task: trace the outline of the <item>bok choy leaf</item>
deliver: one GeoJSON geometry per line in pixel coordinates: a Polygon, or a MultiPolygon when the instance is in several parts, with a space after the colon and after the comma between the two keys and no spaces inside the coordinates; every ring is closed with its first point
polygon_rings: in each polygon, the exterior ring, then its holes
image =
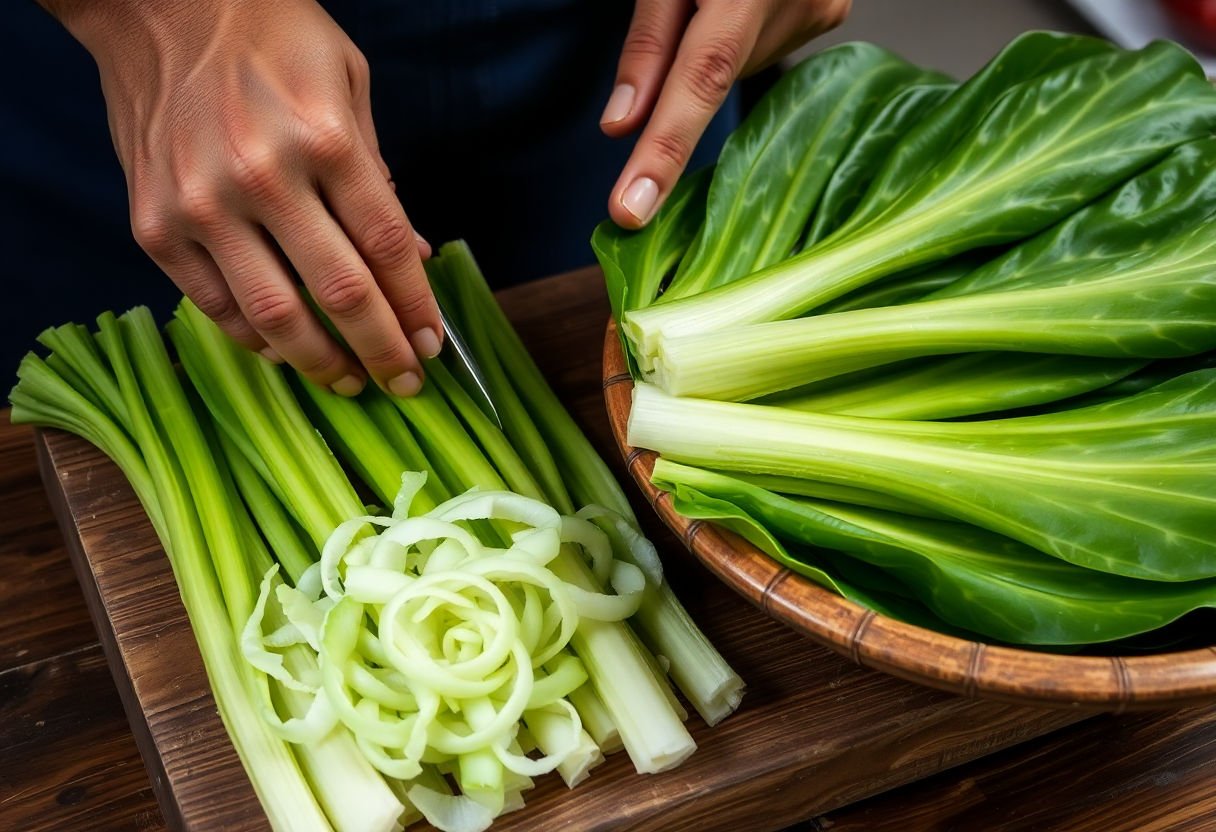
{"type": "Polygon", "coordinates": [[[728,139],[719,157],[707,198],[705,221],[664,297],[686,297],[729,282],[786,258],[795,248],[837,162],[874,108],[895,90],[911,83],[945,79],[939,75],[916,68],[876,45],[851,42],[822,51],[784,75],[728,139]]]}
{"type": "Polygon", "coordinates": [[[737,327],[724,351],[720,333],[661,339],[653,365],[653,380],[671,394],[738,400],[748,399],[870,367],[916,357],[988,350],[1129,359],[1179,358],[1216,349],[1216,240],[1206,221],[1189,232],[1155,247],[1095,269],[1083,258],[1024,275],[1010,290],[961,295],[896,306],[875,308],[737,327]]]}
{"type": "MultiPolygon", "coordinates": [[[[1141,581],[1086,569],[1049,556],[1008,538],[961,523],[918,517],[847,504],[785,497],[728,476],[660,459],[654,467],[653,483],[679,497],[679,510],[691,517],[705,516],[707,504],[720,513],[722,501],[733,505],[760,521],[778,540],[844,552],[897,578],[926,606],[945,621],[1001,642],[1064,645],[1109,641],[1155,630],[1198,608],[1216,605],[1216,580],[1174,583],[1141,581]]],[[[814,572],[799,570],[815,580],[814,572]]]]}
{"type": "Polygon", "coordinates": [[[637,385],[628,428],[629,444],[654,450],[674,461],[723,470],[792,476],[883,492],[1013,539],[1079,566],[1145,580],[1184,581],[1216,577],[1216,538],[1211,534],[1216,498],[1216,371],[1202,370],[1178,377],[1137,395],[1093,406],[1034,416],[971,422],[904,422],[808,413],[771,407],[671,397],[651,385],[637,385]]]}
{"type": "Polygon", "coordinates": [[[1156,42],[1139,51],[1102,53],[1010,87],[932,170],[915,181],[877,216],[863,224],[842,228],[813,248],[732,283],[698,295],[627,312],[622,322],[642,371],[652,370],[661,339],[730,329],[741,324],[793,318],[882,277],[982,247],[1010,242],[1042,230],[1190,140],[1209,135],[1216,126],[1216,96],[1193,57],[1172,43],[1156,42]]]}

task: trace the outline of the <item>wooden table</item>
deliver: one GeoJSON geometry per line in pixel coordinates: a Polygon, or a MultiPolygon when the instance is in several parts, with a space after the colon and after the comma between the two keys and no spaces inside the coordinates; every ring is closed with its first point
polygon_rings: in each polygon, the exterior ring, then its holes
{"type": "MultiPolygon", "coordinates": [[[[37,473],[32,430],[10,426],[6,413],[0,413],[0,680],[0,830],[157,830],[164,824],[37,473]]],[[[1095,717],[895,790],[808,819],[798,830],[1077,830],[1216,829],[1216,707],[1172,713],[1095,717]]],[[[598,353],[606,306],[595,274],[584,272],[509,290],[503,297],[504,306],[526,319],[522,334],[532,345],[542,345],[539,358],[555,385],[566,394],[601,449],[612,448],[598,400],[598,353]],[[557,305],[561,313],[539,317],[534,310],[557,305]]],[[[807,643],[804,650],[841,677],[888,681],[807,643]]],[[[933,755],[933,747],[908,740],[908,754],[933,755]]],[[[780,667],[771,667],[766,684],[779,686],[780,667]]],[[[960,758],[954,748],[941,751],[944,765],[960,758]]],[[[985,745],[964,756],[976,757],[989,749],[985,745]]],[[[777,785],[772,800],[785,799],[777,785]]],[[[816,782],[803,782],[801,788],[816,789],[816,782]]],[[[739,615],[749,609],[738,599],[739,615]]]]}

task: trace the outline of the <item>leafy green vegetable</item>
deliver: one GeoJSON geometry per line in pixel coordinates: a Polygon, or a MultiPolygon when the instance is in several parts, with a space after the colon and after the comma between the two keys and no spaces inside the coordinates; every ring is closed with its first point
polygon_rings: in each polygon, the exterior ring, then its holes
{"type": "MultiPolygon", "coordinates": [[[[1151,362],[1142,369],[1118,381],[1090,393],[1061,402],[1055,407],[1043,408],[1039,411],[1046,411],[1086,406],[1138,394],[1178,376],[1199,370],[1216,368],[1216,351],[1179,359],[1168,359],[1151,362]]],[[[1030,410],[1023,415],[1032,415],[1030,410]]]]}
{"type": "Polygon", "coordinates": [[[1131,255],[1144,254],[1190,232],[1209,229],[1216,209],[1216,138],[1206,138],[1181,145],[1154,166],[1133,177],[1095,203],[1080,210],[1057,225],[1029,239],[956,281],[926,295],[926,299],[940,299],[993,291],[1017,289],[1029,281],[1041,286],[1057,282],[1057,273],[1079,274],[1086,267],[1096,270],[1107,268],[1131,255]]]}
{"type": "Polygon", "coordinates": [[[1032,31],[1015,38],[926,118],[909,131],[907,136],[891,149],[857,209],[840,228],[841,234],[865,224],[884,212],[914,185],[931,172],[997,102],[1016,87],[1089,58],[1113,52],[1113,46],[1107,41],[1092,37],[1052,32],[1032,31]]]}
{"type": "Polygon", "coordinates": [[[1139,581],[1078,567],[996,534],[961,523],[929,519],[844,504],[783,497],[734,478],[660,459],[655,466],[652,482],[679,497],[678,508],[686,516],[701,517],[710,512],[728,517],[724,502],[753,517],[778,540],[843,551],[894,576],[934,613],[955,625],[1007,643],[1066,645],[1110,641],[1157,629],[1198,608],[1216,606],[1216,580],[1173,583],[1139,581]]]}
{"type": "Polygon", "coordinates": [[[661,339],[731,329],[739,324],[793,318],[881,277],[977,248],[1014,241],[1047,227],[1189,140],[1210,134],[1216,123],[1216,94],[1191,56],[1173,44],[1158,42],[1138,51],[1099,54],[1010,87],[929,173],[917,179],[881,213],[864,224],[844,227],[814,248],[739,280],[693,297],[627,312],[622,323],[642,370],[652,370],[661,339]]]}
{"type": "Polygon", "coordinates": [[[888,419],[944,419],[1011,409],[1052,402],[1103,388],[1143,367],[1146,361],[1051,355],[976,352],[943,358],[907,361],[876,376],[869,374],[855,382],[773,399],[764,403],[799,410],[888,419]]]}
{"type": "MultiPolygon", "coordinates": [[[[956,297],[986,291],[1016,289],[1027,281],[1037,283],[1064,271],[1077,275],[1086,267],[1100,274],[1122,258],[1161,247],[1183,232],[1206,227],[1216,206],[1216,139],[1204,139],[1178,147],[1166,159],[1057,225],[959,278],[954,277],[955,264],[901,281],[883,281],[861,290],[849,304],[828,305],[823,312],[895,304],[920,298],[900,296],[943,281],[926,299],[956,297]]],[[[1047,403],[1107,385],[1138,368],[1143,361],[1049,356],[971,353],[956,357],[926,360],[889,368],[888,372],[836,377],[831,382],[808,385],[772,400],[786,407],[889,418],[944,418],[1047,403]]]]}
{"type": "Polygon", "coordinates": [[[837,164],[826,185],[821,199],[814,212],[802,249],[809,248],[830,234],[850,217],[884,162],[906,133],[920,123],[958,88],[953,83],[918,83],[900,90],[888,99],[856,138],[837,164]]]}
{"type": "Polygon", "coordinates": [[[741,472],[731,472],[734,478],[746,483],[781,494],[802,496],[824,501],[839,502],[917,516],[944,519],[944,515],[932,509],[886,494],[854,486],[803,479],[798,477],[741,472]]]}
{"type": "Polygon", "coordinates": [[[901,304],[919,300],[971,273],[983,260],[966,254],[942,263],[893,275],[862,287],[825,304],[816,310],[816,314],[822,314],[901,304]]]}
{"type": "MultiPolygon", "coordinates": [[[[447,307],[468,337],[502,417],[506,434],[543,481],[544,469],[560,471],[566,486],[545,490],[551,504],[563,511],[590,506],[605,506],[620,516],[621,524],[599,523],[612,540],[617,558],[640,565],[653,554],[637,544],[645,541],[621,486],[551,389],[496,302],[467,245],[459,242],[444,245],[427,266],[439,291],[448,293],[453,302],[447,307]]],[[[739,706],[743,683],[699,629],[660,574],[648,587],[633,622],[647,646],[670,662],[672,678],[707,723],[715,724],[739,706]]]]}
{"type": "Polygon", "coordinates": [[[738,327],[725,351],[719,332],[663,340],[655,357],[653,378],[673,394],[742,400],[886,363],[923,356],[990,350],[1126,359],[1177,358],[1216,349],[1216,238],[1204,223],[1149,250],[1094,268],[1082,258],[1027,274],[1009,290],[960,295],[898,306],[868,309],[738,327]]]}
{"type": "Polygon", "coordinates": [[[1183,581],[1216,577],[1216,540],[1211,533],[1216,501],[1216,371],[1206,370],[1183,375],[1138,395],[1088,407],[1035,416],[972,422],[906,422],[804,413],[778,408],[670,397],[651,385],[637,385],[628,434],[631,445],[655,450],[671,460],[716,469],[784,475],[848,485],[892,495],[1008,537],[1080,566],[1144,580],[1183,581]]]}
{"type": "Polygon", "coordinates": [[[672,492],[674,508],[683,516],[696,519],[709,520],[730,530],[747,540],[785,567],[863,606],[900,619],[904,617],[895,597],[890,579],[878,570],[869,569],[863,564],[853,571],[864,576],[861,581],[847,580],[822,559],[777,539],[768,525],[735,503],[706,494],[684,484],[656,478],[656,484],[672,492]]]}
{"type": "Polygon", "coordinates": [[[784,75],[729,138],[720,155],[709,190],[704,223],[664,297],[681,298],[733,280],[786,258],[796,247],[811,212],[824,189],[836,163],[872,110],[898,87],[943,78],[912,66],[879,47],[863,43],[849,43],[819,52],[784,75]]]}
{"type": "MultiPolygon", "coordinates": [[[[1211,603],[1216,575],[1216,541],[1208,531],[1216,515],[1216,257],[1216,94],[1190,54],[1165,41],[1131,52],[1093,38],[1035,32],[1019,37],[965,83],[905,74],[852,116],[846,142],[828,145],[814,128],[762,142],[760,121],[740,129],[712,175],[703,222],[665,294],[616,313],[636,385],[629,443],[660,452],[655,481],[671,490],[678,511],[738,530],[789,568],[896,617],[968,636],[1061,649],[1098,642],[1127,644],[1211,603]],[[790,226],[806,219],[799,241],[787,249],[790,226]],[[817,164],[813,177],[789,176],[817,164]]],[[[777,123],[831,110],[841,95],[809,91],[797,102],[775,95],[761,105],[777,123]]],[[[829,75],[818,87],[850,84],[813,60],[802,71],[829,75]]],[[[612,279],[627,284],[636,277],[625,266],[612,279]]]]}

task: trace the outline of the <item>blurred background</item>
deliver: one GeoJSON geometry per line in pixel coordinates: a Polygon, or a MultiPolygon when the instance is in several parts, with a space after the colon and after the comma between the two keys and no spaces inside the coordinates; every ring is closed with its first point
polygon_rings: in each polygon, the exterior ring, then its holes
{"type": "Polygon", "coordinates": [[[869,40],[886,47],[908,60],[960,77],[972,74],[1012,38],[1030,28],[1101,34],[1127,47],[1137,48],[1155,37],[1168,37],[1184,43],[1204,61],[1210,76],[1216,75],[1216,59],[1204,47],[1216,37],[1204,27],[1205,14],[1216,28],[1216,2],[1209,0],[987,0],[854,0],[848,21],[838,29],[820,38],[793,56],[792,60],[827,46],[851,40],[869,40]]]}

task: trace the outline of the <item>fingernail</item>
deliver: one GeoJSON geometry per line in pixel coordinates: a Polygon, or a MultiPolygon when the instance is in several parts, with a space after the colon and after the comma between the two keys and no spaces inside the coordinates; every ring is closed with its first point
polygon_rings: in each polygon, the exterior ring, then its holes
{"type": "Polygon", "coordinates": [[[624,120],[632,111],[636,94],[635,88],[629,84],[619,84],[614,89],[606,105],[600,121],[601,124],[611,124],[624,120]]]}
{"type": "Polygon", "coordinates": [[[364,380],[355,375],[351,374],[344,377],[331,385],[331,389],[337,394],[342,396],[351,397],[359,394],[363,389],[365,384],[364,380]]]}
{"type": "Polygon", "coordinates": [[[621,202],[624,208],[640,222],[644,223],[649,220],[655,209],[659,192],[658,185],[654,180],[647,177],[640,177],[632,182],[624,192],[621,198],[621,202]]]}
{"type": "Polygon", "coordinates": [[[421,388],[421,381],[418,375],[412,371],[408,371],[388,381],[387,385],[390,392],[399,397],[409,397],[418,393],[421,388]]]}
{"type": "Polygon", "coordinates": [[[410,340],[415,352],[424,358],[430,359],[438,355],[441,350],[441,343],[434,329],[427,327],[415,332],[410,340]]]}
{"type": "Polygon", "coordinates": [[[279,353],[271,347],[268,346],[260,350],[259,354],[273,363],[278,364],[283,363],[283,359],[279,353]]]}

